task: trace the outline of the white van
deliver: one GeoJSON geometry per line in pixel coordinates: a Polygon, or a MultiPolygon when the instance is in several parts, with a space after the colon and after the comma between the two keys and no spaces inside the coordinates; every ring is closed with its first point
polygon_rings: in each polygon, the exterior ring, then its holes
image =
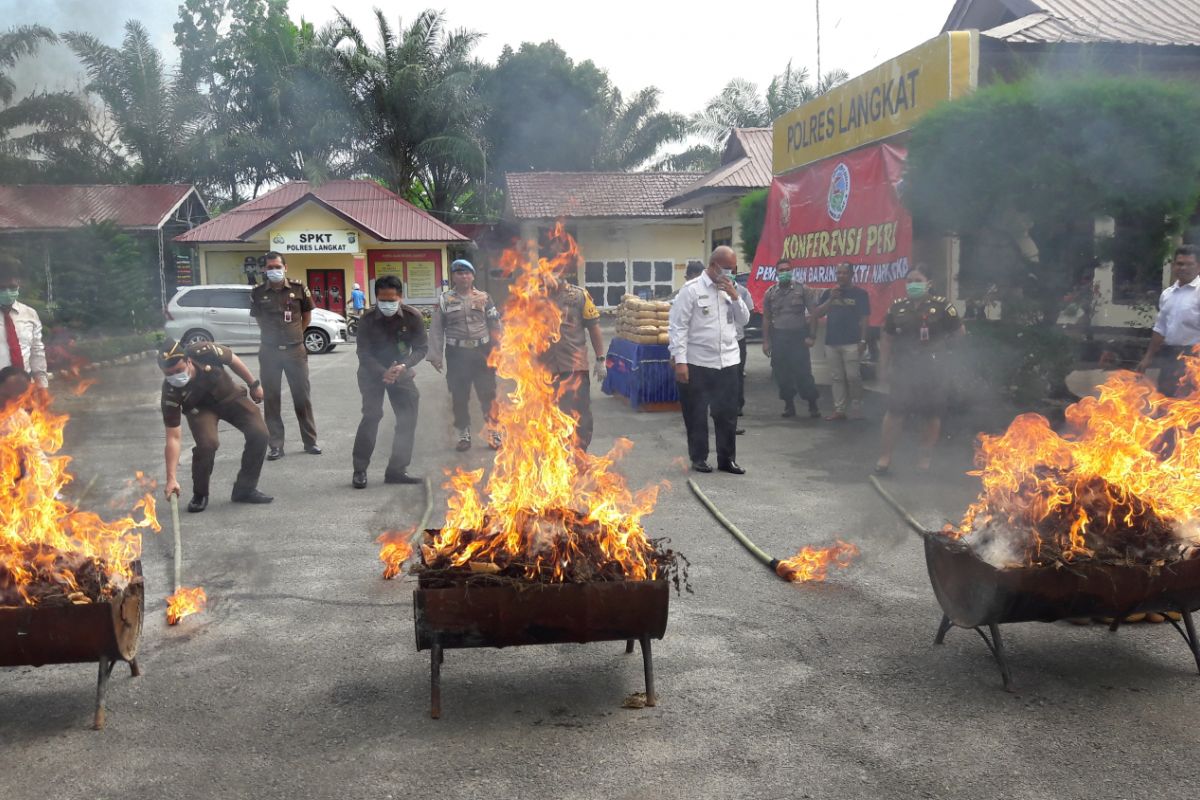
{"type": "MultiPolygon", "coordinates": [[[[260,343],[260,331],[257,323],[250,315],[252,286],[243,284],[213,284],[199,286],[181,287],[167,305],[165,329],[166,334],[186,345],[198,342],[214,341],[233,347],[258,347],[260,343]]],[[[311,355],[328,352],[347,341],[346,319],[338,314],[319,308],[313,308],[310,326],[304,331],[304,346],[311,355]]]]}

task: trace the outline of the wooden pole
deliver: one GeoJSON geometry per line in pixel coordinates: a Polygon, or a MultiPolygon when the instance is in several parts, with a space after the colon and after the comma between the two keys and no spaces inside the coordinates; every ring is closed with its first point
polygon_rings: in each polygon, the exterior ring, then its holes
{"type": "Polygon", "coordinates": [[[179,508],[178,495],[172,494],[170,498],[171,514],[174,538],[173,577],[173,594],[178,592],[180,588],[181,568],[181,542],[179,508]]]}

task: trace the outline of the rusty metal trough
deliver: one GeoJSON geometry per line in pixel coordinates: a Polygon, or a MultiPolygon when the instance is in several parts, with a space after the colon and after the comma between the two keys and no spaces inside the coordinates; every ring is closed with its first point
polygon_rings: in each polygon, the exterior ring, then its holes
{"type": "Polygon", "coordinates": [[[108,602],[58,606],[24,606],[0,608],[0,667],[98,662],[97,691],[93,727],[98,730],[105,726],[105,698],[109,677],[117,661],[129,662],[133,677],[142,674],[136,658],[144,618],[144,585],[139,565],[135,565],[136,577],[108,602]]]}
{"type": "Polygon", "coordinates": [[[662,639],[667,623],[669,596],[667,581],[619,581],[576,584],[507,584],[473,585],[465,581],[446,586],[442,580],[436,586],[422,576],[413,598],[417,651],[431,651],[431,716],[436,719],[441,715],[440,671],[446,649],[612,641],[626,641],[626,653],[632,653],[634,641],[641,643],[648,706],[656,703],[650,639],[662,639]]]}

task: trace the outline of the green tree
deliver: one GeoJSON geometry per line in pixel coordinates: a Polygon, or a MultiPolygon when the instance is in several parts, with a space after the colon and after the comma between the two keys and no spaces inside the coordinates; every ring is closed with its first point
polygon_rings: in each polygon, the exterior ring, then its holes
{"type": "Polygon", "coordinates": [[[57,42],[56,34],[44,26],[33,25],[11,28],[0,34],[0,182],[29,182],[51,180],[57,177],[85,177],[90,171],[85,154],[90,144],[87,108],[76,95],[65,92],[33,92],[14,102],[18,88],[8,71],[23,58],[35,55],[41,45],[57,42]]]}
{"type": "Polygon", "coordinates": [[[740,200],[738,211],[741,234],[742,255],[744,263],[752,266],[765,222],[769,189],[761,189],[749,193],[740,200]]]}
{"type": "Polygon", "coordinates": [[[624,171],[636,169],[650,162],[664,144],[683,139],[687,129],[686,119],[680,114],[659,110],[660,91],[654,87],[646,87],[626,101],[615,87],[611,92],[606,121],[598,149],[592,160],[592,169],[612,171],[624,171]]]}
{"type": "Polygon", "coordinates": [[[1005,264],[994,252],[974,263],[968,258],[962,266],[963,279],[986,272],[987,281],[998,285],[1007,310],[1020,310],[1024,322],[1054,326],[1067,293],[1086,276],[1096,257],[1092,242],[1092,219],[1102,214],[1152,227],[1144,241],[1156,243],[1158,255],[1194,210],[1200,193],[1200,98],[1193,87],[1141,78],[1091,78],[1066,80],[1033,79],[987,87],[964,99],[944,105],[919,121],[910,138],[904,197],[919,228],[1006,243],[1016,256],[1005,264]]]}
{"type": "Polygon", "coordinates": [[[82,229],[64,234],[61,243],[50,252],[50,269],[54,276],[56,309],[54,315],[55,322],[81,329],[100,329],[116,332],[140,332],[160,325],[162,321],[158,293],[158,269],[156,257],[144,243],[121,231],[111,222],[90,223],[82,229]],[[97,287],[103,287],[105,297],[97,298],[97,287]]]}

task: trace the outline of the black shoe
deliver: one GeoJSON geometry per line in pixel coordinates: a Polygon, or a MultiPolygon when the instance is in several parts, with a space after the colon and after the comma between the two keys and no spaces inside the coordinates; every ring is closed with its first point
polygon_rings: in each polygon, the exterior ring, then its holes
{"type": "Polygon", "coordinates": [[[352,476],[352,486],[356,489],[362,489],[366,488],[368,483],[366,471],[364,470],[354,470],[352,476]]]}
{"type": "Polygon", "coordinates": [[[810,418],[817,418],[821,417],[821,413],[816,403],[814,402],[809,404],[809,414],[810,418]]]}
{"type": "Polygon", "coordinates": [[[788,418],[796,416],[796,410],[794,404],[790,402],[785,404],[785,408],[781,416],[785,418],[788,418]]]}
{"type": "Polygon", "coordinates": [[[187,511],[191,513],[197,513],[202,512],[206,509],[208,502],[208,496],[195,494],[187,506],[187,511]]]}
{"type": "Polygon", "coordinates": [[[471,441],[468,439],[460,439],[457,443],[455,448],[457,452],[465,452],[471,448],[471,441]]]}
{"type": "Polygon", "coordinates": [[[231,497],[231,502],[253,504],[267,504],[273,502],[273,497],[267,495],[256,489],[244,492],[234,492],[231,497]]]}
{"type": "Polygon", "coordinates": [[[746,470],[738,465],[736,462],[731,461],[718,465],[718,469],[721,471],[737,475],[745,474],[746,470]]]}
{"type": "Polygon", "coordinates": [[[284,451],[282,447],[270,447],[265,460],[272,461],[281,459],[284,455],[284,451]]]}
{"type": "Polygon", "coordinates": [[[693,461],[691,464],[691,470],[702,473],[711,473],[713,470],[711,466],[705,461],[693,461]]]}
{"type": "Polygon", "coordinates": [[[410,475],[405,472],[401,472],[398,474],[385,474],[384,479],[384,484],[401,484],[405,485],[418,484],[422,483],[422,478],[410,475]]]}
{"type": "Polygon", "coordinates": [[[744,428],[738,428],[736,429],[735,430],[735,435],[744,435],[746,431],[745,430],[744,428]]]}
{"type": "Polygon", "coordinates": [[[314,443],[304,447],[304,452],[314,455],[322,455],[322,450],[318,444],[314,443]]]}

